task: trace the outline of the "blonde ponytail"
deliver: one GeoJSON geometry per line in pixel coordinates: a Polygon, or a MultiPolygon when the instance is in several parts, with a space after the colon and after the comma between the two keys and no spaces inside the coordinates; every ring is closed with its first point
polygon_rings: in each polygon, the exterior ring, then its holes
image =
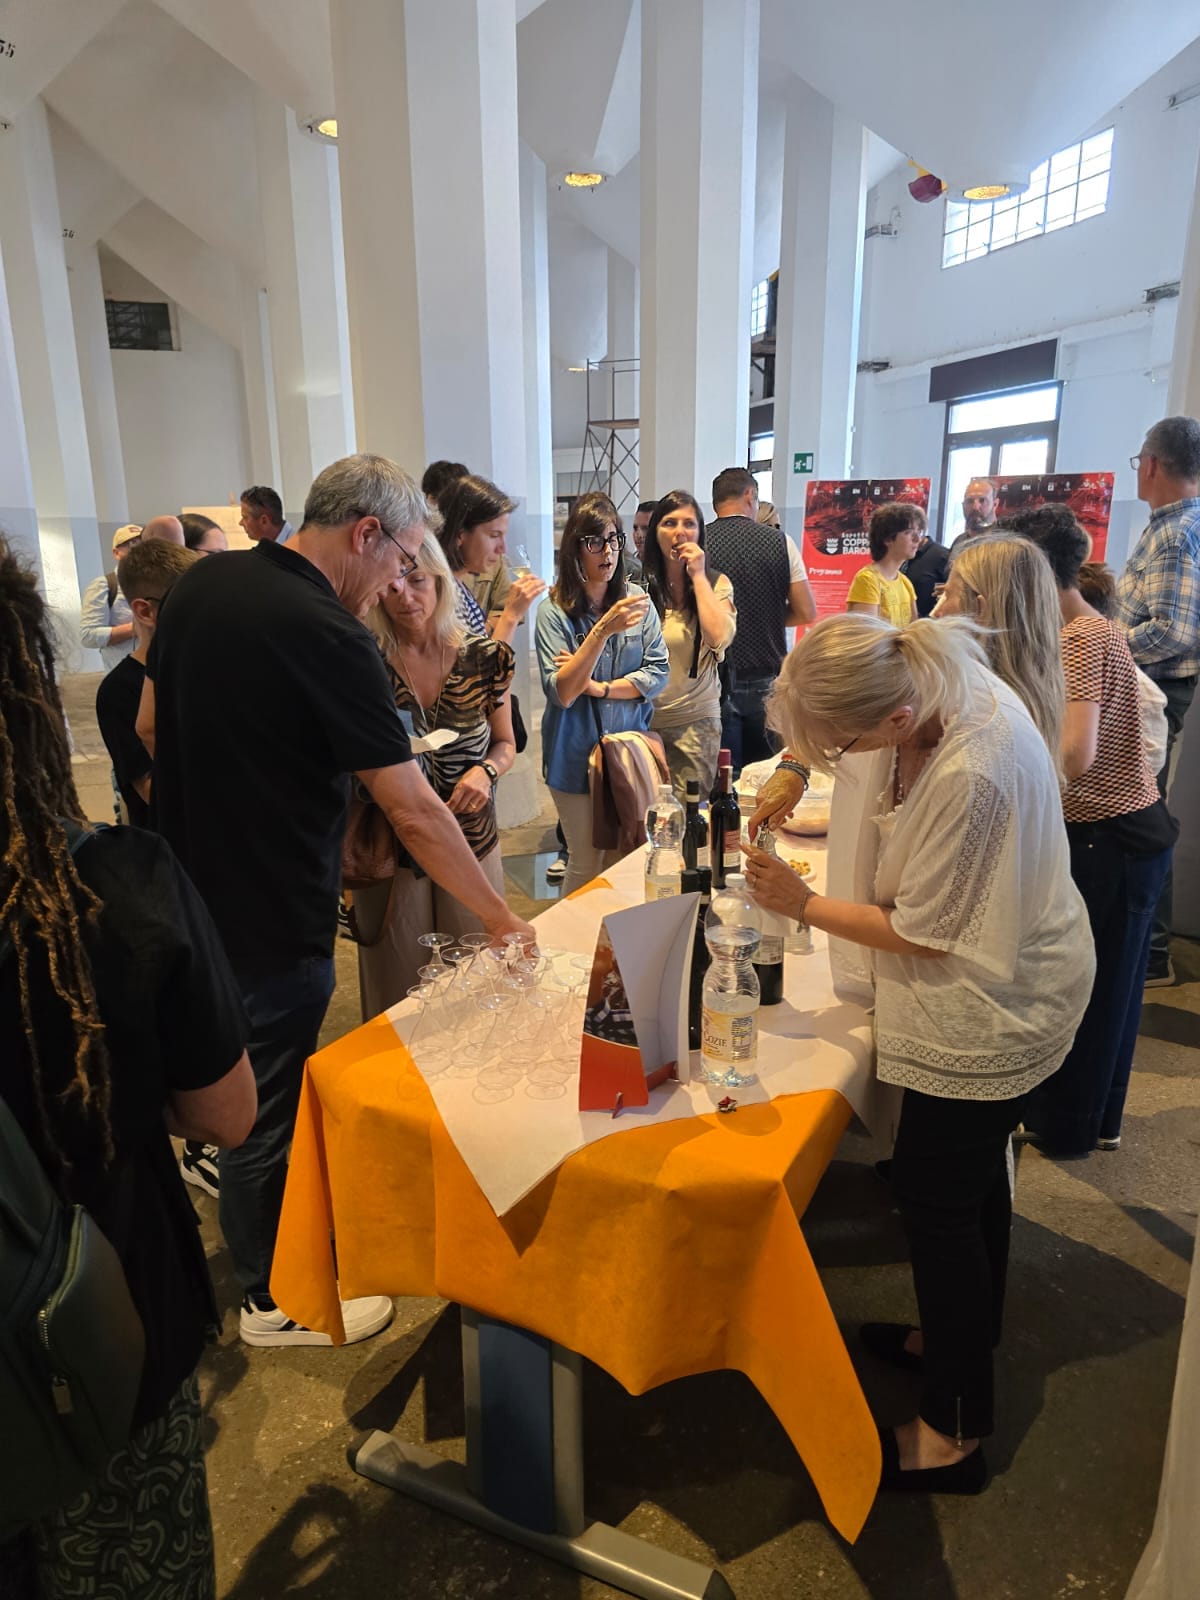
{"type": "Polygon", "coordinates": [[[968,619],[918,620],[901,631],[881,618],[857,613],[829,617],[813,627],[789,654],[768,702],[768,722],[784,739],[789,750],[807,764],[828,773],[838,747],[868,732],[901,706],[911,706],[918,723],[939,716],[944,721],[965,708],[988,666],[980,628],[968,619]]]}

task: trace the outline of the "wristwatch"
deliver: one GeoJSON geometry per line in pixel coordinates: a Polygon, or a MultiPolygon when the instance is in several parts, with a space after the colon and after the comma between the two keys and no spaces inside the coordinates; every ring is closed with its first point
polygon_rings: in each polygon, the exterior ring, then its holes
{"type": "Polygon", "coordinates": [[[489,760],[483,760],[480,765],[487,775],[493,788],[496,786],[500,775],[495,765],[489,760]]]}
{"type": "Polygon", "coordinates": [[[602,686],[603,691],[601,698],[608,700],[611,686],[609,682],[605,681],[602,686]]]}

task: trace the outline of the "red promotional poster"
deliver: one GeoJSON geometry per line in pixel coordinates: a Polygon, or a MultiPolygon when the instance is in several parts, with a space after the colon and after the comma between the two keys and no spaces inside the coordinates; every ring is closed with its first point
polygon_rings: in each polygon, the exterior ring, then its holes
{"type": "Polygon", "coordinates": [[[872,513],[880,506],[892,502],[913,503],[928,511],[930,481],[927,477],[884,480],[813,480],[807,486],[803,554],[819,617],[845,612],[847,592],[854,575],[871,561],[867,531],[872,513]]]}
{"type": "Polygon", "coordinates": [[[1114,482],[1114,476],[1110,471],[1071,474],[1049,474],[1037,476],[1001,476],[992,480],[997,484],[996,517],[1000,522],[1019,512],[1036,509],[1046,504],[1066,504],[1092,540],[1092,560],[1098,563],[1105,561],[1114,482]]]}

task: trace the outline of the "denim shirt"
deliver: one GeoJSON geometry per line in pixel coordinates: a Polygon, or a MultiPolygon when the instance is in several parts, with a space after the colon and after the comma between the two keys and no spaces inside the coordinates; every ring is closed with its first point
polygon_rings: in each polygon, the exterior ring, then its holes
{"type": "MultiPolygon", "coordinates": [[[[598,738],[597,715],[602,733],[648,730],[655,698],[668,680],[669,664],[659,617],[651,604],[641,624],[607,639],[590,676],[598,682],[629,678],[643,695],[637,700],[603,700],[581,694],[569,708],[562,706],[557,693],[558,672],[553,659],[561,651],[575,652],[591,624],[587,618],[571,618],[549,597],[538,608],[535,630],[535,644],[542,686],[547,698],[542,721],[543,776],[551,789],[580,794],[588,792],[588,761],[598,738]]],[[[633,596],[643,591],[630,583],[626,593],[633,596]]]]}

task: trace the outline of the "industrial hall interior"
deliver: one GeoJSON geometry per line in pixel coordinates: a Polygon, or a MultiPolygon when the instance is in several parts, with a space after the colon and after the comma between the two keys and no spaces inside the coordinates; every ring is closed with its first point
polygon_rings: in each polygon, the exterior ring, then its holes
{"type": "Polygon", "coordinates": [[[1200,7],[1195,0],[838,0],[0,0],[0,1600],[619,1600],[1200,1600],[1200,346],[1200,7]]]}

